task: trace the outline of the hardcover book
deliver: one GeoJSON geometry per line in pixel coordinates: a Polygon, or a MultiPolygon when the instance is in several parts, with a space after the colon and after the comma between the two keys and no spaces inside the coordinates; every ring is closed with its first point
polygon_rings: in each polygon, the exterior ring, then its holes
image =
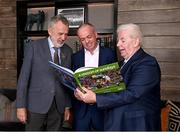
{"type": "Polygon", "coordinates": [[[104,65],[103,66],[95,67],[82,67],[78,69],[74,72],[73,71],[69,69],[56,64],[54,62],[50,61],[50,66],[53,67],[53,68],[58,75],[59,78],[62,84],[66,86],[72,90],[75,90],[78,86],[82,92],[86,92],[84,91],[83,91],[82,87],[89,88],[96,93],[99,94],[107,93],[112,92],[117,92],[125,89],[126,88],[122,77],[120,72],[120,68],[118,62],[104,65]]]}

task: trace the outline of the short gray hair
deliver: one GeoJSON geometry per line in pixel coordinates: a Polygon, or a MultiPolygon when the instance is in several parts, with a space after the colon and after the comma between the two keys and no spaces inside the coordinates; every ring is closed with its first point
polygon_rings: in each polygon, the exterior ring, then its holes
{"type": "Polygon", "coordinates": [[[56,23],[60,21],[65,25],[69,27],[69,23],[67,19],[62,15],[58,14],[58,15],[51,17],[50,22],[48,24],[48,28],[51,27],[56,23]]]}
{"type": "Polygon", "coordinates": [[[140,27],[138,25],[131,23],[128,24],[123,24],[119,26],[118,26],[117,30],[117,34],[122,31],[125,30],[130,30],[133,32],[130,32],[130,36],[133,38],[139,38],[141,44],[143,37],[140,27]]]}
{"type": "Polygon", "coordinates": [[[93,24],[89,23],[83,23],[78,27],[77,32],[77,36],[79,31],[82,27],[84,27],[88,26],[91,27],[94,32],[96,32],[95,26],[93,24]]]}

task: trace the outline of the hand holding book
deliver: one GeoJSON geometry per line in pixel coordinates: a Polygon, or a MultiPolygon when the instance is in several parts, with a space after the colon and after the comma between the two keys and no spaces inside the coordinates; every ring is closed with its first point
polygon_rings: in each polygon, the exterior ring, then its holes
{"type": "Polygon", "coordinates": [[[82,87],[83,91],[85,91],[85,93],[84,93],[79,89],[77,88],[74,93],[74,94],[77,99],[86,103],[96,103],[96,96],[95,92],[92,91],[92,90],[82,87]]]}

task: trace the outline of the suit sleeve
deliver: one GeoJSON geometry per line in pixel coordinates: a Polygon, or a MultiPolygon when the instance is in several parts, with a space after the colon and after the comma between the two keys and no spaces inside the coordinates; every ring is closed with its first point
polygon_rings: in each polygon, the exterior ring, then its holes
{"type": "Polygon", "coordinates": [[[127,89],[118,93],[110,93],[106,94],[96,95],[96,99],[98,107],[103,108],[112,108],[114,107],[123,105],[133,103],[137,100],[138,100],[143,96],[149,95],[154,96],[152,95],[157,93],[155,92],[159,90],[160,74],[159,67],[158,69],[157,63],[152,62],[148,62],[148,60],[140,63],[128,70],[132,70],[126,76],[127,79],[125,83],[127,84],[126,88],[127,89]],[[153,94],[148,94],[151,93],[153,94]]]}
{"type": "Polygon", "coordinates": [[[16,106],[18,108],[26,108],[27,93],[28,89],[29,82],[31,71],[32,62],[33,52],[32,44],[27,44],[27,46],[25,50],[26,51],[24,57],[23,63],[21,69],[21,70],[18,81],[17,88],[16,106]]]}

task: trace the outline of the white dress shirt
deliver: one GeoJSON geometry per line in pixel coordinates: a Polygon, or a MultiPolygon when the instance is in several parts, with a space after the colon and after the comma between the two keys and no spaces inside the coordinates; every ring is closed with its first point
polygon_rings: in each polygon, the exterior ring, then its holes
{"type": "Polygon", "coordinates": [[[99,63],[99,45],[98,45],[95,50],[94,50],[92,54],[87,50],[85,48],[85,67],[98,67],[99,63]]]}

